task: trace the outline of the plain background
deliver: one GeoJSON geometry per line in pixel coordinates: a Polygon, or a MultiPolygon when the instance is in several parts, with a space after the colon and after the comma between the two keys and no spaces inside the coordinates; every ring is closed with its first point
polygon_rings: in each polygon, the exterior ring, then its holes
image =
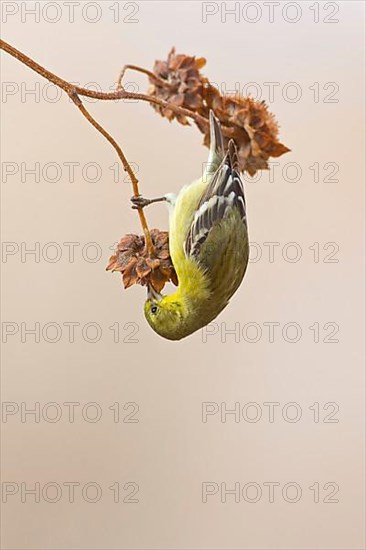
{"type": "MultiPolygon", "coordinates": [[[[364,141],[363,2],[312,3],[302,2],[299,22],[290,23],[296,14],[281,3],[271,24],[266,6],[256,1],[262,14],[254,24],[255,13],[241,3],[238,23],[229,15],[222,19],[224,3],[211,3],[213,14],[203,23],[201,2],[154,2],[120,3],[119,22],[114,22],[116,2],[100,2],[95,6],[76,5],[74,22],[69,22],[69,8],[60,1],[36,21],[20,10],[36,8],[33,2],[2,2],[20,9],[3,24],[3,38],[63,78],[109,90],[125,62],[152,68],[155,59],[164,59],[174,44],[179,52],[207,57],[204,74],[227,91],[255,82],[265,100],[270,101],[268,82],[277,83],[270,107],[281,125],[280,138],[293,151],[277,160],[273,183],[265,172],[258,182],[246,182],[250,239],[256,245],[244,284],[207,334],[201,331],[180,342],[167,342],[153,333],[143,318],[144,288],[123,290],[119,275],[104,272],[113,244],[126,232],[140,232],[137,216],[127,203],[132,191],[122,174],[115,183],[116,154],[64,95],[58,101],[44,79],[2,52],[2,169],[15,171],[2,182],[2,239],[13,254],[3,256],[2,320],[18,331],[3,346],[2,397],[13,412],[3,424],[2,477],[19,490],[3,504],[3,549],[364,549],[363,466],[363,266],[363,163],[364,141]],[[259,484],[263,495],[254,503],[255,484],[247,499],[230,496],[222,504],[219,486],[251,483],[259,484]],[[240,419],[216,413],[201,421],[204,402],[216,403],[211,410],[240,407],[240,419]],[[83,340],[82,327],[97,322],[102,335],[96,344],[83,340]],[[281,493],[289,481],[302,487],[298,502],[290,502],[281,493]],[[93,486],[85,499],[81,490],[92,481],[103,490],[99,501],[92,504],[93,486]],[[137,503],[121,502],[131,491],[126,482],[138,483],[137,503]],[[301,327],[300,340],[290,344],[296,332],[281,333],[287,322],[301,327]],[[210,481],[219,491],[202,502],[202,485],[210,481]],[[122,408],[133,401],[140,407],[134,423],[122,421],[134,408],[122,408]],[[34,408],[37,402],[42,412],[38,423],[32,415],[21,416],[21,410],[34,408]],[[40,502],[23,492],[39,482],[41,490],[40,502]],[[40,323],[40,343],[23,330],[40,323]],[[66,482],[76,482],[74,503],[70,503],[66,482]],[[273,502],[269,502],[267,482],[278,483],[273,502]],[[69,422],[67,402],[75,402],[75,422],[69,422]],[[67,323],[76,322],[74,343],[69,341],[67,323]],[[268,419],[268,402],[277,403],[273,423],[268,419]],[[273,343],[268,338],[268,322],[277,323],[273,343]],[[337,502],[323,502],[334,488],[338,484],[337,502]],[[120,485],[120,502],[115,504],[111,485],[120,485]],[[73,263],[68,258],[69,242],[77,243],[73,263]],[[326,342],[336,323],[338,344],[326,342]],[[314,502],[313,483],[320,483],[320,502],[314,502]],[[23,250],[41,247],[39,261],[23,250]],[[98,163],[100,180],[90,181],[96,173],[88,163],[98,163]],[[27,171],[39,163],[40,181],[27,171]],[[274,261],[270,261],[268,243],[276,243],[274,261]],[[73,182],[66,163],[77,163],[73,182]],[[113,422],[113,412],[119,402],[120,422],[113,422]],[[319,403],[319,422],[314,422],[314,403],[319,403]],[[314,324],[319,322],[319,343],[314,340],[314,324]],[[301,166],[301,178],[293,182],[296,166],[301,166]],[[287,421],[297,411],[302,411],[298,422],[287,421]],[[90,421],[97,409],[102,415],[98,422],[90,421]],[[287,259],[300,249],[298,262],[287,259]],[[318,162],[319,182],[313,177],[318,162]],[[52,263],[56,250],[62,257],[52,263]],[[91,262],[97,250],[102,257],[91,262]],[[318,8],[319,23],[313,21],[318,8]]],[[[117,140],[138,169],[142,192],[148,197],[174,191],[200,175],[207,154],[198,131],[160,118],[147,103],[85,101],[85,105],[117,140]]],[[[163,204],[146,211],[151,227],[167,228],[167,213],[163,204]]],[[[146,91],[145,76],[127,73],[130,89],[146,91]]],[[[95,338],[92,325],[86,337],[95,338]]]]}

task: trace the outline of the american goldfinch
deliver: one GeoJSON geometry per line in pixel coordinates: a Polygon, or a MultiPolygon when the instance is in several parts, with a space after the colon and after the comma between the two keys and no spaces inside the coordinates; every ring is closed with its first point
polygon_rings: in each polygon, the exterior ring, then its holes
{"type": "Polygon", "coordinates": [[[176,291],[170,295],[159,294],[150,285],[144,308],[145,317],[154,331],[166,339],[178,340],[187,336],[211,322],[226,306],[233,295],[240,285],[245,273],[248,261],[249,251],[245,196],[237,159],[236,147],[233,139],[229,142],[227,152],[224,151],[222,134],[219,122],[210,111],[210,151],[206,170],[202,178],[182,188],[177,196],[168,194],[158,199],[134,199],[135,206],[143,206],[159,200],[166,200],[169,208],[169,250],[179,283],[176,291]]]}

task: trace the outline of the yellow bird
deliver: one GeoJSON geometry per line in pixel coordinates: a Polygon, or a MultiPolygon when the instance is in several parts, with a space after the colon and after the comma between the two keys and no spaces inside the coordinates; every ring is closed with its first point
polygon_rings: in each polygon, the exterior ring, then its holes
{"type": "Polygon", "coordinates": [[[179,283],[176,291],[170,295],[159,294],[150,285],[144,309],[146,319],[155,332],[167,339],[174,340],[182,339],[211,322],[225,307],[240,285],[247,267],[249,251],[245,196],[237,159],[236,147],[234,141],[230,140],[227,151],[224,151],[222,134],[219,122],[211,110],[210,115],[210,151],[206,170],[202,178],[182,188],[177,196],[169,194],[157,199],[132,198],[134,205],[140,207],[161,200],[166,200],[170,211],[169,222],[169,250],[179,283]]]}

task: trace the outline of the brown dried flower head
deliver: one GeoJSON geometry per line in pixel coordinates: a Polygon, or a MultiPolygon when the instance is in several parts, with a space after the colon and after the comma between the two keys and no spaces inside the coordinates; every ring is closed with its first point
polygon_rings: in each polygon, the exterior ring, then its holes
{"type": "MultiPolygon", "coordinates": [[[[153,70],[157,77],[163,80],[164,84],[155,83],[150,79],[152,85],[148,92],[152,96],[157,97],[173,104],[184,107],[200,115],[208,121],[210,108],[214,111],[216,117],[220,120],[226,146],[231,137],[236,142],[240,169],[247,172],[253,176],[259,169],[268,169],[268,158],[273,157],[278,157],[290,150],[278,140],[278,125],[273,114],[269,112],[265,103],[239,94],[233,95],[223,95],[200,73],[200,69],[205,65],[205,59],[176,54],[174,47],[169,54],[167,61],[156,61],[153,70]]],[[[182,125],[190,124],[185,116],[175,114],[171,109],[154,105],[155,109],[163,116],[172,121],[175,117],[182,125]]],[[[204,145],[209,146],[209,125],[196,122],[197,126],[204,135],[204,145]]]]}
{"type": "MultiPolygon", "coordinates": [[[[211,85],[206,96],[208,108],[213,110],[223,126],[227,127],[227,131],[224,135],[225,146],[231,137],[237,144],[239,165],[242,171],[246,170],[252,177],[259,169],[269,169],[268,161],[269,157],[278,157],[290,150],[278,140],[278,125],[273,114],[269,112],[265,102],[243,97],[238,94],[223,96],[211,85]]],[[[209,130],[205,129],[204,145],[209,146],[209,130]]]]}
{"type": "MultiPolygon", "coordinates": [[[[203,106],[203,89],[206,79],[200,74],[200,70],[206,63],[206,59],[175,53],[175,48],[172,48],[166,61],[161,61],[157,60],[154,65],[153,71],[159,80],[149,78],[151,85],[148,91],[149,95],[157,97],[177,106],[186,108],[199,113],[203,106]]],[[[187,118],[183,115],[174,113],[171,109],[162,107],[158,105],[152,105],[162,115],[172,121],[175,117],[182,125],[189,125],[187,118]]]]}
{"type": "Polygon", "coordinates": [[[134,284],[150,285],[159,293],[167,282],[171,281],[176,285],[178,284],[177,277],[170,256],[169,251],[168,232],[154,229],[150,232],[155,251],[153,256],[149,255],[145,246],[145,237],[132,234],[128,234],[122,237],[117,246],[115,254],[111,256],[107,267],[107,271],[117,271],[121,272],[124,286],[126,289],[134,284]]]}

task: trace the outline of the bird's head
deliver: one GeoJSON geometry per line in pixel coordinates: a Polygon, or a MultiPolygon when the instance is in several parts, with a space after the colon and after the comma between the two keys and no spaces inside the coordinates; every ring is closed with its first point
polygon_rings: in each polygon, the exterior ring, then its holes
{"type": "Polygon", "coordinates": [[[185,307],[183,301],[179,299],[177,295],[173,295],[165,296],[157,292],[150,286],[148,288],[148,297],[145,303],[144,308],[145,317],[152,329],[162,337],[172,340],[179,340],[191,332],[186,327],[185,307]]]}

